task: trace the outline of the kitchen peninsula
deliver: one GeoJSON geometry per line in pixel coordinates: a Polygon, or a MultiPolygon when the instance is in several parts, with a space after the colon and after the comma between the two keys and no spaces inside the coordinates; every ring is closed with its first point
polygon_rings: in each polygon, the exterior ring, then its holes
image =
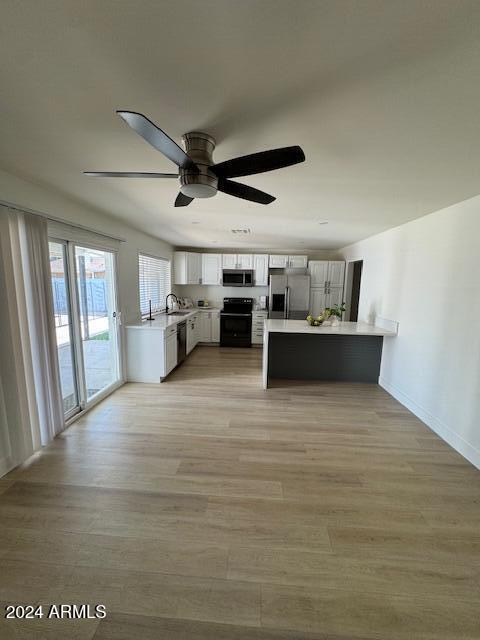
{"type": "Polygon", "coordinates": [[[397,332],[361,322],[341,322],[336,326],[309,326],[305,320],[292,320],[270,319],[264,322],[263,387],[267,390],[270,379],[295,379],[378,383],[384,337],[395,337],[397,332]]]}

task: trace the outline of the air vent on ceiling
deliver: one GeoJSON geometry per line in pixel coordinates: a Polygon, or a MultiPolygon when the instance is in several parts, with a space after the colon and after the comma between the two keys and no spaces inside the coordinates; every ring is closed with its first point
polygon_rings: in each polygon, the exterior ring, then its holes
{"type": "Polygon", "coordinates": [[[247,229],[233,229],[230,231],[234,234],[249,234],[251,233],[251,229],[249,228],[245,228],[247,229]]]}

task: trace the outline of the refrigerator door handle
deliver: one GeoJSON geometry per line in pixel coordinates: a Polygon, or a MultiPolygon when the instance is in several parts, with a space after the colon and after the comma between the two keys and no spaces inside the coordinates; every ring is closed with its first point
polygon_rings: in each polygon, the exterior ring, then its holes
{"type": "Polygon", "coordinates": [[[290,288],[287,286],[285,289],[285,307],[284,318],[288,320],[290,308],[289,310],[290,302],[290,288]]]}

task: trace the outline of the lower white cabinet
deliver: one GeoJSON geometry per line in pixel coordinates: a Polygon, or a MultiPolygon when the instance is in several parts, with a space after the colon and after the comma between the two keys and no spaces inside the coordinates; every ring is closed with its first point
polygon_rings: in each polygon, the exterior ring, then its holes
{"type": "Polygon", "coordinates": [[[199,314],[196,315],[187,319],[187,327],[186,350],[187,354],[190,353],[197,344],[199,340],[200,323],[199,314]]]}
{"type": "Polygon", "coordinates": [[[263,344],[264,325],[264,321],[267,319],[268,315],[267,311],[254,311],[252,315],[252,344],[263,344]]]}
{"type": "Polygon", "coordinates": [[[200,320],[199,325],[200,323],[200,342],[212,342],[212,331],[211,312],[200,311],[199,314],[200,320]]]}
{"type": "Polygon", "coordinates": [[[331,287],[327,295],[329,299],[327,307],[332,307],[336,305],[341,305],[343,301],[343,287],[331,287]]]}
{"type": "Polygon", "coordinates": [[[220,343],[220,311],[217,310],[212,312],[211,322],[212,330],[212,342],[216,343],[220,343]]]}
{"type": "Polygon", "coordinates": [[[171,335],[165,338],[165,375],[168,375],[175,367],[177,363],[177,331],[171,335]]]}
{"type": "Polygon", "coordinates": [[[154,322],[150,325],[134,327],[126,327],[127,380],[135,382],[158,383],[170,373],[177,363],[177,326],[173,325],[164,329],[155,327],[154,322]]]}
{"type": "Polygon", "coordinates": [[[200,342],[205,343],[218,343],[220,340],[220,310],[201,310],[199,312],[200,338],[200,342]]]}
{"type": "Polygon", "coordinates": [[[341,305],[343,301],[343,287],[333,287],[329,289],[323,288],[312,288],[310,291],[310,314],[314,316],[320,315],[326,308],[330,308],[336,305],[341,305]],[[327,289],[328,293],[324,293],[327,289]]]}

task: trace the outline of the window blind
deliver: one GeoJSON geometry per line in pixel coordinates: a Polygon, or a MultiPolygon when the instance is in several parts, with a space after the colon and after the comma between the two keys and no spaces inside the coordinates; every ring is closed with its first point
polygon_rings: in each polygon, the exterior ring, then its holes
{"type": "Polygon", "coordinates": [[[139,279],[140,311],[142,316],[149,314],[149,304],[151,300],[152,312],[159,312],[165,310],[165,298],[170,291],[171,283],[171,276],[170,261],[162,258],[158,258],[139,253],[139,279]]]}

